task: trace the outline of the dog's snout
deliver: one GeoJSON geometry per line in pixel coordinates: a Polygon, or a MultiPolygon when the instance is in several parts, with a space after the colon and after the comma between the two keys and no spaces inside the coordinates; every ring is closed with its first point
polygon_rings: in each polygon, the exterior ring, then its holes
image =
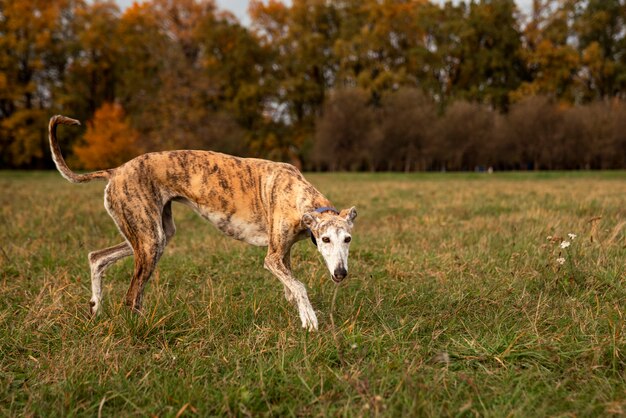
{"type": "Polygon", "coordinates": [[[347,270],[343,267],[337,267],[334,271],[334,277],[338,280],[343,280],[347,275],[347,270]]]}

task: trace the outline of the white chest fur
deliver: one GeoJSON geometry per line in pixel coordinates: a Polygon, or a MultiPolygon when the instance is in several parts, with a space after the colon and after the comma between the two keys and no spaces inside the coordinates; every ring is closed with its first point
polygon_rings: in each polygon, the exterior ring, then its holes
{"type": "Polygon", "coordinates": [[[227,215],[222,213],[203,210],[199,213],[211,222],[218,229],[227,236],[235,239],[240,240],[252,245],[259,246],[267,246],[269,241],[267,233],[262,227],[254,223],[243,220],[234,215],[227,215]]]}

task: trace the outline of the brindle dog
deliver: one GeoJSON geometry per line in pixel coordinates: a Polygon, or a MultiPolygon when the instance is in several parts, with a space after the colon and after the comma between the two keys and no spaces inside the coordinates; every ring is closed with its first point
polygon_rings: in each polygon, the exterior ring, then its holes
{"type": "Polygon", "coordinates": [[[106,268],[116,261],[134,254],[134,272],[126,297],[126,304],[135,311],[141,311],[143,290],[167,244],[176,231],[171,206],[172,202],[180,202],[189,206],[212,223],[227,236],[258,246],[268,246],[264,266],[282,282],[287,300],[297,303],[302,326],[310,330],[318,329],[318,322],[303,284],[294,278],[290,264],[290,251],[293,244],[311,235],[326,263],[335,282],[341,282],[347,275],[347,262],[353,224],[357,213],[354,207],[337,212],[328,200],[308,182],[293,165],[259,159],[241,158],[208,151],[175,151],[144,154],[116,168],[78,175],[69,169],[62,156],[56,136],[56,125],[80,125],[77,120],[58,115],[51,118],[49,125],[49,136],[53,159],[60,173],[70,182],[81,183],[97,179],[108,181],[104,195],[105,208],[116,224],[125,241],[117,245],[89,253],[92,289],[90,304],[92,315],[98,312],[102,296],[102,275],[106,268]]]}

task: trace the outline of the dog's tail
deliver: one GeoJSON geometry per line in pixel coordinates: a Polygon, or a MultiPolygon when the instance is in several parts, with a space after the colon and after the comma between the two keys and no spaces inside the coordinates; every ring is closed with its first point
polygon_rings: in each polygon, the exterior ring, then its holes
{"type": "Polygon", "coordinates": [[[60,149],[56,135],[56,128],[58,124],[69,125],[80,125],[80,121],[60,115],[56,115],[51,118],[49,124],[49,137],[52,157],[58,170],[64,178],[73,183],[79,183],[88,182],[97,179],[107,179],[111,176],[112,170],[104,170],[83,174],[77,174],[70,170],[63,157],[60,149]]]}

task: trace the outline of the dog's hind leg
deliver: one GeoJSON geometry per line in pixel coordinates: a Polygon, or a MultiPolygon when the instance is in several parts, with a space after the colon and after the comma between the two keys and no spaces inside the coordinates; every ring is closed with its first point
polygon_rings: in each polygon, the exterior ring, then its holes
{"type": "Polygon", "coordinates": [[[144,240],[141,245],[134,249],[134,270],[132,280],[126,295],[125,301],[127,306],[137,312],[141,312],[143,293],[145,286],[152,274],[163,252],[166,243],[164,235],[162,239],[157,239],[149,238],[144,240]]]}
{"type": "Polygon", "coordinates": [[[171,201],[168,201],[165,205],[163,209],[162,216],[162,221],[163,229],[165,233],[166,237],[166,242],[168,243],[174,235],[176,231],[176,229],[173,218],[171,206],[171,201]]]}
{"type": "Polygon", "coordinates": [[[140,240],[134,244],[135,262],[133,277],[129,288],[126,295],[126,305],[137,312],[141,311],[144,288],[164,251],[165,247],[174,235],[176,231],[171,208],[171,200],[164,205],[162,212],[161,223],[159,226],[156,222],[151,222],[154,218],[149,216],[144,218],[145,222],[141,223],[139,227],[141,231],[140,240]]]}
{"type": "Polygon", "coordinates": [[[91,272],[91,280],[92,296],[90,302],[90,312],[93,316],[99,311],[102,295],[102,277],[106,268],[118,260],[133,254],[132,250],[130,246],[127,242],[123,242],[123,243],[107,248],[91,252],[88,256],[91,272]]]}
{"type": "Polygon", "coordinates": [[[147,199],[144,185],[133,184],[129,186],[121,180],[117,182],[111,181],[105,193],[105,207],[132,248],[134,256],[134,270],[130,285],[125,298],[125,304],[135,311],[141,311],[143,290],[164,251],[168,239],[174,232],[174,226],[171,217],[171,208],[167,202],[162,202],[160,196],[154,195],[147,199]]]}
{"type": "MultiPolygon", "coordinates": [[[[130,285],[125,298],[126,305],[138,313],[141,309],[143,293],[145,286],[152,274],[164,250],[168,240],[168,235],[164,229],[163,210],[155,205],[140,207],[140,211],[136,212],[132,209],[133,205],[129,205],[124,208],[125,213],[120,228],[129,241],[133,249],[134,257],[134,270],[130,285]]],[[[173,231],[169,231],[173,236],[173,231]]]]}

